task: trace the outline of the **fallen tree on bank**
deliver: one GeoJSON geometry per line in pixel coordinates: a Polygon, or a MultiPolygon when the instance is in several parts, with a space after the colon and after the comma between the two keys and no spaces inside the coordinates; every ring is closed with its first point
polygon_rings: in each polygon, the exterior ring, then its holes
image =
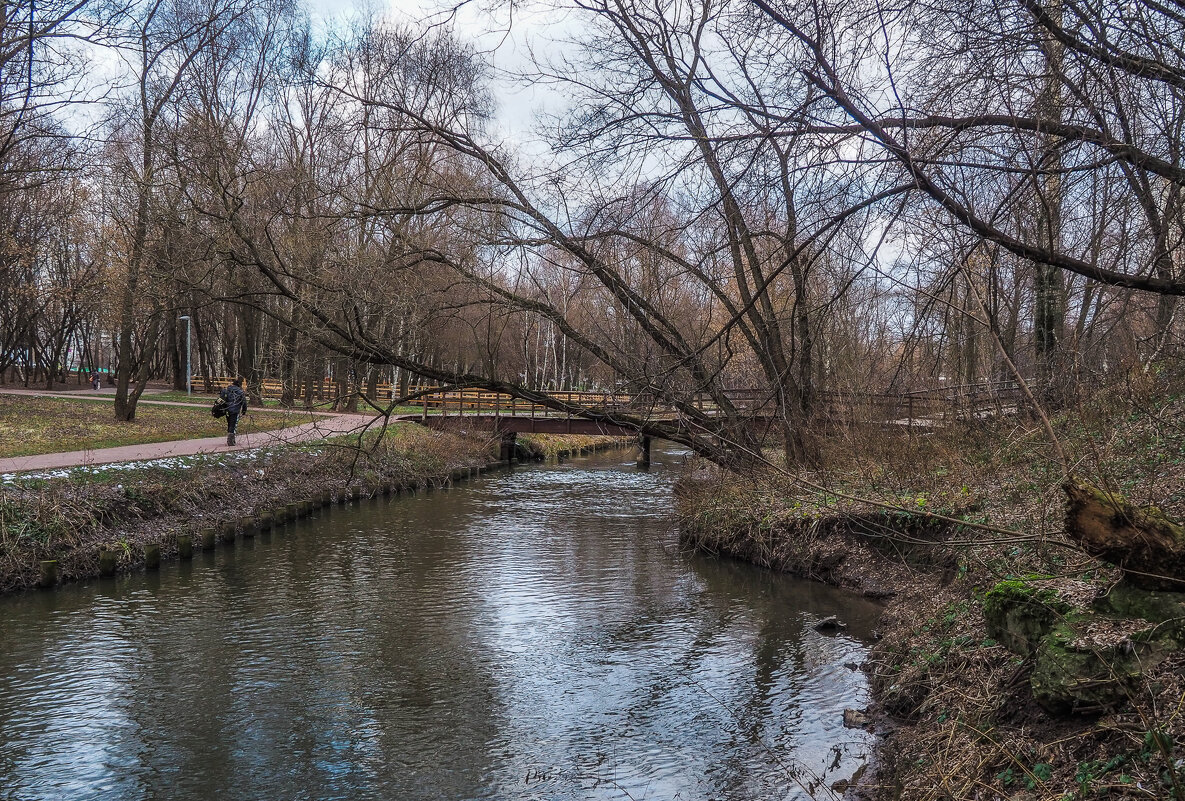
{"type": "Polygon", "coordinates": [[[1185,591],[1185,527],[1171,520],[1156,507],[1138,507],[1119,495],[1102,490],[1077,478],[1070,478],[1063,486],[1067,496],[1065,534],[1092,556],[1114,564],[1123,569],[1126,580],[1136,587],[1149,590],[1185,591]]]}

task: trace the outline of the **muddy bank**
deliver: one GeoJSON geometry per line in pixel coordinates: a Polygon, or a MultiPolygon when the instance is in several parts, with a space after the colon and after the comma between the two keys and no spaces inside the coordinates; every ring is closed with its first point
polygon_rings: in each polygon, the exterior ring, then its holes
{"type": "Polygon", "coordinates": [[[1147,592],[1131,586],[1118,569],[1084,555],[996,541],[979,530],[934,521],[925,515],[811,502],[788,486],[755,487],[711,470],[694,472],[679,488],[678,501],[682,538],[691,547],[848,588],[884,601],[879,639],[865,664],[875,704],[867,712],[870,726],[879,734],[874,767],[847,796],[880,799],[949,798],[1081,799],[1123,796],[1185,800],[1185,728],[1180,711],[1185,700],[1185,593],[1147,592]],[[1043,570],[1019,572],[1010,567],[1025,558],[1043,570]]]}

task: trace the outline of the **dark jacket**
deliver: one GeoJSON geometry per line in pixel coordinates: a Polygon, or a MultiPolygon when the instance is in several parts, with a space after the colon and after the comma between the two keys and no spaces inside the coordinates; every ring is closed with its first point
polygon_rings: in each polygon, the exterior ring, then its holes
{"type": "Polygon", "coordinates": [[[228,414],[245,414],[247,410],[247,396],[240,386],[232,384],[225,388],[219,393],[219,397],[226,402],[226,410],[228,414]]]}

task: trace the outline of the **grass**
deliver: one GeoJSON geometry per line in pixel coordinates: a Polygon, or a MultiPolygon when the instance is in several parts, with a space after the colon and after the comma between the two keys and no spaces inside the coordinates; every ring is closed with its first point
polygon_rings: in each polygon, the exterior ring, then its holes
{"type": "MultiPolygon", "coordinates": [[[[607,438],[600,436],[563,434],[565,435],[531,433],[518,435],[519,441],[523,443],[534,456],[550,459],[558,456],[578,453],[585,449],[593,449],[606,444],[607,438]]],[[[615,443],[621,447],[628,447],[635,444],[633,438],[623,438],[615,438],[615,443]]]]}
{"type": "MultiPolygon", "coordinates": [[[[114,421],[110,403],[67,399],[19,396],[3,396],[0,400],[0,428],[7,434],[0,442],[0,458],[6,458],[82,450],[86,450],[225,435],[225,421],[211,417],[205,407],[191,408],[143,404],[138,407],[135,421],[128,423],[114,421]]],[[[307,422],[307,416],[300,413],[259,412],[251,414],[240,426],[240,431],[266,431],[307,422]]]]}
{"type": "MultiPolygon", "coordinates": [[[[161,393],[145,394],[141,399],[145,401],[163,401],[175,403],[188,403],[207,407],[212,406],[217,397],[217,393],[207,394],[201,391],[200,387],[195,386],[192,396],[183,391],[172,390],[161,393]]],[[[264,400],[264,408],[283,408],[277,400],[264,400]]],[[[258,407],[258,404],[252,404],[253,407],[258,407]]]]}
{"type": "MultiPolygon", "coordinates": [[[[256,450],[174,458],[139,464],[79,467],[36,478],[19,478],[0,487],[0,593],[30,587],[38,580],[38,560],[58,559],[63,580],[92,576],[98,573],[98,547],[120,547],[120,570],[136,569],[143,562],[144,544],[158,543],[165,558],[176,552],[177,533],[197,534],[200,528],[238,520],[275,506],[319,497],[323,491],[387,483],[413,487],[447,476],[452,469],[480,466],[491,461],[491,443],[484,439],[433,431],[411,424],[395,427],[381,441],[369,436],[367,449],[359,450],[347,437],[318,443],[281,444],[256,450]]],[[[194,410],[157,406],[192,414],[194,410]]]]}

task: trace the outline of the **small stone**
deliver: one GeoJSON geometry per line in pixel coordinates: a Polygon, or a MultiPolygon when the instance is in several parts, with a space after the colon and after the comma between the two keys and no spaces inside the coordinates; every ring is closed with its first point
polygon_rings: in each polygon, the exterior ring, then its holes
{"type": "Polygon", "coordinates": [[[858,671],[860,668],[859,664],[854,662],[848,662],[843,664],[843,667],[849,670],[854,671],[858,671]]]}
{"type": "Polygon", "coordinates": [[[862,711],[853,709],[845,709],[843,713],[843,725],[847,728],[862,728],[866,726],[871,722],[867,714],[862,711]]]}
{"type": "Polygon", "coordinates": [[[841,631],[846,629],[847,625],[841,621],[840,622],[836,616],[832,615],[822,619],[814,625],[815,630],[824,633],[841,631]]]}

